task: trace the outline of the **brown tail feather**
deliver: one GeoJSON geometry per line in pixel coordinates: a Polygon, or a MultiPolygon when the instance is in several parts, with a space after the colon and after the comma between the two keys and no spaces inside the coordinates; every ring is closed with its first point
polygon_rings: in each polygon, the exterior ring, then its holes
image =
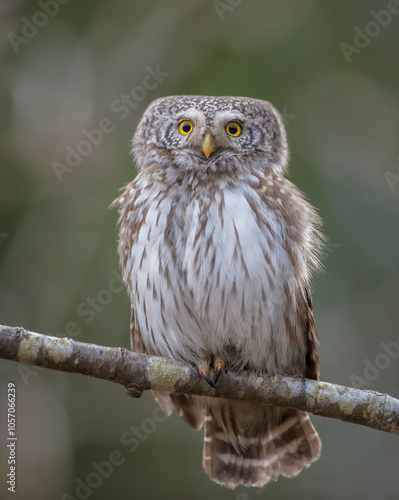
{"type": "Polygon", "coordinates": [[[225,426],[218,425],[210,410],[205,418],[205,427],[203,465],[206,473],[215,481],[228,487],[233,488],[242,485],[260,487],[272,480],[277,480],[279,474],[291,478],[308,466],[319,457],[321,449],[321,442],[307,414],[303,412],[290,409],[278,409],[271,407],[266,407],[269,411],[271,418],[267,420],[264,428],[253,433],[248,428],[240,447],[231,437],[225,426]]]}

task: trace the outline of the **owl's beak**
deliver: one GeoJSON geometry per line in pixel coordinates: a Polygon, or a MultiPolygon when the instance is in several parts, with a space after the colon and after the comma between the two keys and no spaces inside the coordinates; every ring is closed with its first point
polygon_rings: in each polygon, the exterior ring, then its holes
{"type": "Polygon", "coordinates": [[[212,135],[208,132],[207,131],[201,145],[202,146],[202,150],[206,156],[208,159],[210,155],[215,149],[215,143],[212,135]]]}

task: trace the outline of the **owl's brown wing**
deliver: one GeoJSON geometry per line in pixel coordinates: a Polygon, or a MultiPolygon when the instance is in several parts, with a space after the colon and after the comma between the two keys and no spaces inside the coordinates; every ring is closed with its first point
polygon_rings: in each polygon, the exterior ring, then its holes
{"type": "Polygon", "coordinates": [[[140,330],[136,320],[135,313],[133,307],[131,309],[130,336],[131,344],[131,350],[134,352],[148,354],[143,342],[140,330]]]}
{"type": "Polygon", "coordinates": [[[319,343],[319,338],[313,314],[313,307],[311,295],[309,288],[305,288],[304,292],[306,303],[305,302],[306,312],[306,339],[307,343],[306,362],[306,371],[305,376],[310,379],[319,380],[320,378],[320,372],[319,359],[317,350],[317,346],[319,343]]]}
{"type": "MultiPolygon", "coordinates": [[[[204,416],[204,411],[202,407],[199,403],[199,397],[183,394],[172,394],[167,392],[152,390],[151,392],[155,401],[166,416],[170,416],[175,406],[182,419],[192,427],[198,430],[202,427],[204,416]]],[[[148,352],[144,345],[139,327],[135,317],[135,313],[132,306],[131,313],[130,333],[131,343],[131,348],[133,352],[149,354],[156,354],[148,352]]]]}

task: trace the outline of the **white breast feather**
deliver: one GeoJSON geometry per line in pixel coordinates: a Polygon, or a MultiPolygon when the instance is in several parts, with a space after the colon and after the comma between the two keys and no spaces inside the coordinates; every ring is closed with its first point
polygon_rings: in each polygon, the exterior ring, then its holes
{"type": "Polygon", "coordinates": [[[216,194],[206,213],[205,231],[200,238],[195,238],[201,227],[201,216],[204,200],[201,196],[182,199],[173,206],[171,199],[165,196],[160,202],[145,197],[149,194],[144,189],[136,204],[146,201],[142,209],[149,207],[146,219],[140,230],[137,242],[133,246],[127,267],[131,266],[131,283],[134,306],[144,343],[151,352],[197,364],[202,361],[198,353],[218,355],[228,343],[240,350],[242,366],[249,362],[253,368],[277,372],[285,369],[276,365],[275,357],[267,356],[273,345],[279,351],[280,359],[290,358],[289,340],[283,320],[284,296],[283,284],[292,282],[293,270],[287,254],[278,242],[284,229],[276,214],[263,205],[263,211],[271,232],[280,237],[273,239],[273,250],[269,246],[272,236],[266,227],[259,227],[245,195],[258,196],[248,186],[242,185],[232,188],[227,186],[216,194]],[[166,244],[164,238],[168,215],[172,209],[173,215],[172,247],[166,244]],[[222,197],[224,201],[221,220],[220,214],[222,197]],[[175,225],[179,219],[184,229],[175,225]],[[270,260],[268,264],[265,258],[265,252],[270,260]]]}

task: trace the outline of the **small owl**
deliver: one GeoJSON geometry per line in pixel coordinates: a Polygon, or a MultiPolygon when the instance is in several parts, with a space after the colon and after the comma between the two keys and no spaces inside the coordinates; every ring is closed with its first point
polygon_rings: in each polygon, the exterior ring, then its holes
{"type": "MultiPolygon", "coordinates": [[[[132,309],[131,332],[131,350],[160,356],[194,365],[205,380],[213,387],[225,370],[304,376],[319,379],[318,337],[313,315],[310,288],[311,273],[319,267],[319,254],[322,240],[319,217],[297,188],[284,177],[288,161],[287,140],[282,118],[271,104],[265,101],[243,97],[172,96],[155,100],[144,113],[133,139],[133,150],[139,173],[114,203],[120,210],[119,254],[123,276],[130,294],[132,309]]],[[[217,482],[231,488],[242,485],[259,487],[281,475],[292,478],[320,456],[321,442],[306,412],[251,402],[244,402],[153,391],[154,398],[165,414],[170,415],[174,407],[185,421],[196,430],[205,427],[203,465],[206,473],[217,482]]]]}

